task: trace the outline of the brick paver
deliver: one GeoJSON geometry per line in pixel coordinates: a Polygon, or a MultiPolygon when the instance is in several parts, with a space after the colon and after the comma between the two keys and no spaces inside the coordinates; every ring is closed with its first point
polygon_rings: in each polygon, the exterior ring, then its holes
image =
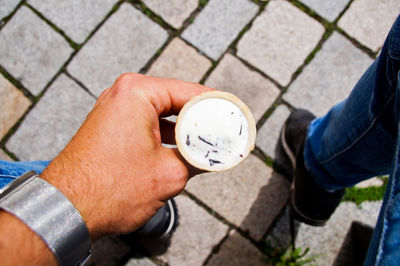
{"type": "Polygon", "coordinates": [[[153,11],[157,14],[161,16],[166,22],[178,30],[182,25],[183,23],[198,6],[198,0],[177,0],[169,1],[147,0],[143,0],[146,6],[147,6],[153,11]]]}
{"type": "Polygon", "coordinates": [[[174,38],[156,61],[152,65],[147,74],[151,76],[155,76],[169,78],[173,78],[193,82],[199,82],[204,75],[211,66],[211,62],[205,57],[201,55],[192,47],[191,47],[179,38],[174,38]]]}
{"type": "MultiPolygon", "coordinates": [[[[92,248],[92,258],[88,261],[87,265],[105,266],[112,265],[120,265],[120,262],[127,253],[131,250],[130,246],[115,236],[108,236],[104,237],[93,243],[92,248]]],[[[136,266],[134,263],[132,266],[136,266]]],[[[146,264],[142,266],[147,266],[146,264]]],[[[138,265],[141,266],[143,265],[138,265]]],[[[151,266],[153,265],[148,265],[151,266]]]]}
{"type": "Polygon", "coordinates": [[[232,170],[218,173],[208,173],[197,176],[190,181],[187,186],[187,190],[229,221],[244,230],[249,232],[254,239],[260,240],[273,221],[273,219],[281,210],[286,203],[289,193],[288,183],[284,178],[276,174],[259,159],[252,154],[241,164],[232,170]]]}
{"type": "Polygon", "coordinates": [[[238,55],[271,77],[284,86],[288,85],[292,75],[315,47],[322,36],[324,29],[318,22],[302,12],[287,1],[277,0],[272,0],[266,7],[265,11],[255,19],[251,28],[238,43],[238,55]]]}
{"type": "Polygon", "coordinates": [[[215,245],[219,243],[227,233],[228,227],[216,219],[192,201],[192,200],[185,196],[179,196],[175,198],[178,207],[179,215],[179,226],[173,236],[167,252],[158,258],[170,265],[202,265],[215,245]]]}
{"type": "Polygon", "coordinates": [[[248,105],[256,121],[258,121],[276,99],[280,93],[280,91],[272,82],[265,78],[260,74],[247,68],[241,61],[230,54],[228,52],[222,59],[217,67],[208,78],[205,84],[207,86],[230,92],[236,95],[248,105]]]}
{"type": "Polygon", "coordinates": [[[308,66],[304,69],[302,74],[297,78],[289,88],[288,93],[284,95],[284,99],[291,103],[293,106],[304,108],[309,110],[318,116],[322,115],[330,109],[333,105],[346,98],[362,74],[373,61],[369,57],[341,35],[335,32],[327,41],[323,46],[322,50],[318,53],[308,66]]]}
{"type": "Polygon", "coordinates": [[[15,154],[22,160],[49,160],[55,157],[63,148],[78,129],[95,102],[95,99],[86,92],[73,81],[65,75],[61,75],[49,88],[44,95],[24,120],[15,134],[6,142],[6,147],[15,154]]]}
{"type": "Polygon", "coordinates": [[[138,72],[150,59],[163,44],[166,40],[168,36],[167,32],[131,5],[126,3],[122,5],[100,29],[94,35],[71,62],[68,67],[68,71],[76,78],[80,81],[93,93],[97,96],[105,89],[111,86],[117,77],[121,74],[127,72],[138,72]]]}
{"type": "Polygon", "coordinates": [[[4,18],[6,17],[16,8],[20,1],[14,0],[2,0],[0,6],[0,21],[4,18]]]}
{"type": "Polygon", "coordinates": [[[257,134],[256,144],[265,154],[274,159],[275,157],[275,148],[279,138],[281,128],[283,124],[289,115],[290,111],[287,107],[283,105],[279,105],[274,111],[272,115],[268,119],[259,130],[257,134]]]}
{"type": "Polygon", "coordinates": [[[366,46],[374,51],[378,51],[384,43],[385,38],[396,18],[400,12],[400,4],[398,0],[387,0],[383,1],[367,0],[354,0],[349,9],[339,21],[338,25],[346,31],[350,35],[366,46]]]}
{"type": "Polygon", "coordinates": [[[16,88],[6,79],[0,74],[0,97],[1,101],[0,108],[0,140],[4,137],[11,128],[27,110],[31,103],[28,98],[25,97],[21,91],[16,88]]]}
{"type": "Polygon", "coordinates": [[[60,1],[44,0],[29,0],[29,4],[33,6],[37,10],[53,23],[62,30],[73,40],[78,43],[82,43],[87,37],[101,21],[111,9],[113,5],[118,1],[116,0],[104,0],[100,1],[94,0],[87,0],[83,1],[77,0],[60,1]]]}
{"type": "Polygon", "coordinates": [[[139,258],[141,259],[132,258],[124,265],[127,266],[156,266],[158,265],[152,262],[152,261],[147,258],[139,258]]]}
{"type": "Polygon", "coordinates": [[[64,38],[56,32],[28,8],[23,5],[0,32],[0,59],[1,65],[35,95],[42,91],[45,86],[53,77],[67,60],[73,51],[64,38]]]}
{"type": "Polygon", "coordinates": [[[351,0],[337,0],[333,1],[329,0],[300,0],[300,2],[301,2],[313,10],[321,16],[331,22],[335,20],[348,4],[351,0]]]}
{"type": "Polygon", "coordinates": [[[11,159],[4,151],[0,149],[0,160],[11,160],[11,159]]]}
{"type": "Polygon", "coordinates": [[[263,257],[261,252],[246,239],[236,232],[235,231],[231,231],[228,238],[224,242],[219,249],[217,253],[212,255],[212,256],[206,265],[212,266],[221,265],[239,266],[248,265],[255,266],[260,265],[266,265],[265,261],[263,261],[263,257]]]}
{"type": "Polygon", "coordinates": [[[200,49],[213,59],[217,60],[244,27],[254,16],[258,10],[257,5],[247,0],[210,0],[204,9],[196,18],[193,24],[192,24],[183,32],[182,37],[200,49]]]}

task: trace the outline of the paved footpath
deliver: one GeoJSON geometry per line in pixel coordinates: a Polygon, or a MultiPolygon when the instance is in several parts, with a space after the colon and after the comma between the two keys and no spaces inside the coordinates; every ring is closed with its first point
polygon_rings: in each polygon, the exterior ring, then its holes
{"type": "MultiPolygon", "coordinates": [[[[265,241],[282,225],[289,192],[289,182],[273,170],[276,143],[281,125],[294,107],[304,107],[322,116],[332,105],[345,98],[365,69],[373,62],[381,48],[385,37],[400,10],[399,0],[253,0],[173,0],[167,1],[139,0],[62,0],[2,0],[0,9],[0,157],[9,160],[51,160],[64,146],[77,130],[103,89],[108,88],[121,73],[138,72],[153,76],[170,77],[195,82],[235,93],[247,103],[257,120],[258,134],[255,152],[240,166],[229,172],[204,174],[191,180],[184,193],[176,198],[180,215],[180,226],[169,243],[164,243],[164,252],[157,251],[156,244],[145,240],[139,246],[130,244],[117,237],[106,238],[96,243],[92,264],[99,265],[125,264],[130,265],[263,265],[265,241]],[[147,256],[138,259],[139,250],[147,256]]],[[[322,265],[332,264],[350,226],[350,221],[359,219],[373,225],[379,206],[374,203],[363,204],[360,208],[346,203],[340,207],[334,225],[328,225],[333,231],[331,235],[302,226],[296,243],[303,248],[310,247],[313,254],[323,254],[317,261],[322,265]],[[350,213],[364,213],[364,215],[346,215],[350,213]]]]}

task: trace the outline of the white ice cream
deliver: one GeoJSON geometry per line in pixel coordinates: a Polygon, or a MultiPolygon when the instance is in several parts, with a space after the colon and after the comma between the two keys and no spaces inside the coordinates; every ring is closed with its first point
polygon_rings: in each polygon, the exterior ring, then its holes
{"type": "Polygon", "coordinates": [[[179,122],[176,129],[180,144],[178,146],[184,156],[189,158],[192,162],[194,161],[197,167],[208,170],[221,170],[228,169],[236,165],[247,156],[250,151],[249,144],[250,139],[249,136],[250,132],[248,119],[243,111],[234,102],[221,98],[216,97],[212,98],[204,98],[190,106],[183,115],[179,117],[179,122]]]}

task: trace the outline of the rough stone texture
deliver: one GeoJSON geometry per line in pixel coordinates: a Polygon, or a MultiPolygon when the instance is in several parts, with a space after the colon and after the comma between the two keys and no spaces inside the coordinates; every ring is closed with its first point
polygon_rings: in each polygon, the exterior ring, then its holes
{"type": "Polygon", "coordinates": [[[178,30],[182,25],[183,23],[198,6],[198,0],[176,0],[170,1],[148,0],[142,1],[152,10],[157,14],[161,16],[166,22],[178,30]]]}
{"type": "MultiPolygon", "coordinates": [[[[92,248],[92,258],[88,261],[87,265],[105,266],[116,265],[120,265],[121,259],[131,250],[130,246],[125,243],[115,236],[109,237],[104,237],[93,243],[92,248]]],[[[155,264],[132,264],[129,266],[152,266],[155,264]]]]}
{"type": "Polygon", "coordinates": [[[44,0],[29,0],[29,4],[30,4],[58,27],[61,29],[73,40],[78,43],[82,43],[86,39],[89,34],[104,18],[108,12],[110,12],[113,6],[118,0],[104,0],[100,1],[96,0],[87,0],[83,1],[77,0],[60,1],[44,0]]]}
{"type": "Polygon", "coordinates": [[[23,5],[13,17],[0,32],[0,60],[1,64],[12,76],[18,80],[29,90],[34,94],[38,94],[58,71],[72,53],[72,49],[62,36],[56,32],[42,20],[26,7],[23,5]]]}
{"type": "Polygon", "coordinates": [[[216,173],[208,173],[197,176],[189,181],[186,189],[197,197],[207,205],[229,221],[234,224],[249,232],[251,237],[258,241],[263,235],[286,203],[289,193],[289,184],[284,178],[275,173],[259,159],[251,154],[246,160],[237,167],[232,170],[216,173]]]}
{"type": "Polygon", "coordinates": [[[235,231],[231,231],[228,238],[224,242],[217,253],[213,255],[206,265],[215,266],[219,265],[222,266],[228,265],[233,266],[240,266],[244,265],[249,266],[266,265],[265,261],[263,261],[262,253],[246,239],[236,232],[235,231]]]}
{"type": "Polygon", "coordinates": [[[256,144],[264,153],[272,158],[275,158],[275,148],[279,138],[281,128],[283,124],[286,120],[290,113],[290,111],[285,105],[280,105],[275,109],[273,113],[268,119],[262,127],[258,131],[256,140],[256,144]]]}
{"type": "Polygon", "coordinates": [[[359,221],[371,226],[374,227],[380,210],[381,202],[366,202],[362,203],[361,208],[356,206],[355,204],[346,202],[341,204],[324,227],[315,227],[301,224],[299,228],[296,240],[296,247],[300,247],[304,249],[309,246],[310,250],[309,255],[321,254],[313,263],[317,265],[332,265],[335,261],[353,221],[359,221]]]}
{"type": "Polygon", "coordinates": [[[16,132],[6,143],[6,147],[22,160],[49,160],[55,157],[61,151],[78,129],[95,102],[95,99],[86,92],[72,80],[64,75],[60,75],[54,83],[48,89],[44,95],[32,110],[28,114],[16,132]]]}
{"type": "Polygon", "coordinates": [[[211,66],[211,62],[205,57],[197,53],[197,51],[178,38],[174,38],[171,42],[165,49],[158,59],[152,65],[147,74],[151,76],[155,76],[169,78],[173,78],[193,82],[199,82],[204,75],[211,66]]]}
{"type": "Polygon", "coordinates": [[[12,160],[4,151],[0,149],[0,160],[6,160],[11,161],[12,160]]]}
{"type": "Polygon", "coordinates": [[[20,1],[14,0],[1,0],[0,5],[0,20],[1,20],[7,16],[16,8],[20,1]]]}
{"type": "Polygon", "coordinates": [[[186,196],[179,196],[175,198],[178,207],[179,217],[179,225],[172,237],[170,245],[167,252],[159,257],[162,260],[170,265],[202,265],[215,245],[217,245],[227,233],[228,227],[224,224],[220,222],[186,196]]]}
{"type": "Polygon", "coordinates": [[[158,265],[152,262],[152,261],[147,258],[139,258],[141,259],[132,258],[124,265],[127,266],[156,266],[158,265]]]}
{"type": "Polygon", "coordinates": [[[376,177],[370,179],[368,179],[357,184],[356,187],[360,188],[364,188],[374,186],[382,186],[384,184],[383,180],[380,179],[376,177]]]}
{"type": "Polygon", "coordinates": [[[244,27],[254,16],[258,9],[257,5],[247,0],[210,0],[206,6],[191,25],[183,32],[182,37],[190,42],[204,52],[213,59],[217,60],[228,47],[238,34],[244,27]]]}
{"type": "Polygon", "coordinates": [[[68,71],[76,78],[80,81],[97,96],[105,89],[111,86],[115,80],[121,74],[127,72],[138,72],[148,61],[162,45],[167,38],[167,32],[129,4],[125,3],[110,18],[94,35],[71,62],[68,67],[68,71]]]}
{"type": "Polygon", "coordinates": [[[344,9],[346,7],[350,0],[334,0],[336,1],[328,0],[299,0],[303,3],[315,11],[321,16],[331,22],[335,20],[338,16],[344,9]]]}
{"type": "Polygon", "coordinates": [[[1,75],[0,76],[0,112],[0,141],[5,135],[18,120],[25,112],[31,103],[23,94],[23,93],[16,88],[6,79],[1,75]]]}
{"type": "Polygon", "coordinates": [[[220,62],[216,69],[212,73],[205,83],[206,86],[212,87],[220,90],[224,90],[232,93],[236,95],[246,103],[251,110],[256,121],[258,121],[280,94],[280,90],[271,82],[258,73],[247,68],[241,61],[230,54],[226,54],[220,62]]]}
{"type": "Polygon", "coordinates": [[[378,51],[382,46],[387,35],[391,27],[400,11],[400,5],[398,0],[384,0],[380,1],[372,0],[354,0],[350,7],[339,21],[338,25],[346,31],[350,35],[374,51],[378,51]]]}
{"type": "Polygon", "coordinates": [[[238,43],[238,56],[252,64],[284,86],[290,82],[292,75],[298,68],[315,47],[321,38],[324,31],[323,26],[313,19],[288,2],[280,0],[274,0],[269,2],[262,14],[255,19],[251,28],[238,43]]]}
{"type": "Polygon", "coordinates": [[[323,46],[321,51],[318,52],[313,60],[306,67],[297,79],[293,82],[288,91],[283,98],[294,106],[304,108],[309,110],[318,116],[322,115],[330,109],[335,104],[347,97],[363,73],[372,62],[370,58],[360,50],[353,46],[351,42],[346,39],[341,35],[335,32],[327,41],[323,46]]]}

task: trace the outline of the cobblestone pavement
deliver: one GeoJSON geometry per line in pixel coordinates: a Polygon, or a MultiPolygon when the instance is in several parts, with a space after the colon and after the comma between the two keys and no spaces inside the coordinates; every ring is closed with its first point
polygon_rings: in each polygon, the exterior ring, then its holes
{"type": "MultiPolygon", "coordinates": [[[[304,107],[319,115],[324,114],[331,106],[345,98],[363,72],[376,57],[392,24],[400,10],[399,0],[269,0],[171,0],[167,1],[147,0],[71,0],[67,1],[35,0],[2,0],[0,8],[0,158],[11,160],[52,159],[71,138],[93,105],[97,96],[123,72],[138,72],[161,77],[170,77],[196,82],[235,93],[247,103],[257,120],[258,134],[255,152],[240,166],[229,172],[204,174],[191,180],[185,192],[176,198],[181,218],[180,225],[169,243],[160,243],[166,251],[155,250],[156,243],[129,244],[117,237],[106,238],[96,243],[93,264],[100,265],[126,264],[131,265],[263,265],[264,239],[272,236],[280,225],[289,194],[289,182],[273,170],[275,155],[275,147],[281,125],[294,107],[304,107]],[[146,257],[137,258],[139,253],[146,257]]],[[[331,264],[340,248],[329,248],[330,242],[320,240],[334,238],[336,247],[340,247],[352,219],[362,219],[363,215],[351,216],[340,210],[332,230],[340,233],[324,234],[306,227],[299,231],[298,245],[311,246],[313,254],[326,253],[317,261],[322,265],[331,264]],[[313,242],[306,240],[321,236],[313,242]]],[[[379,207],[365,207],[372,214],[365,217],[376,217],[379,207]]]]}

